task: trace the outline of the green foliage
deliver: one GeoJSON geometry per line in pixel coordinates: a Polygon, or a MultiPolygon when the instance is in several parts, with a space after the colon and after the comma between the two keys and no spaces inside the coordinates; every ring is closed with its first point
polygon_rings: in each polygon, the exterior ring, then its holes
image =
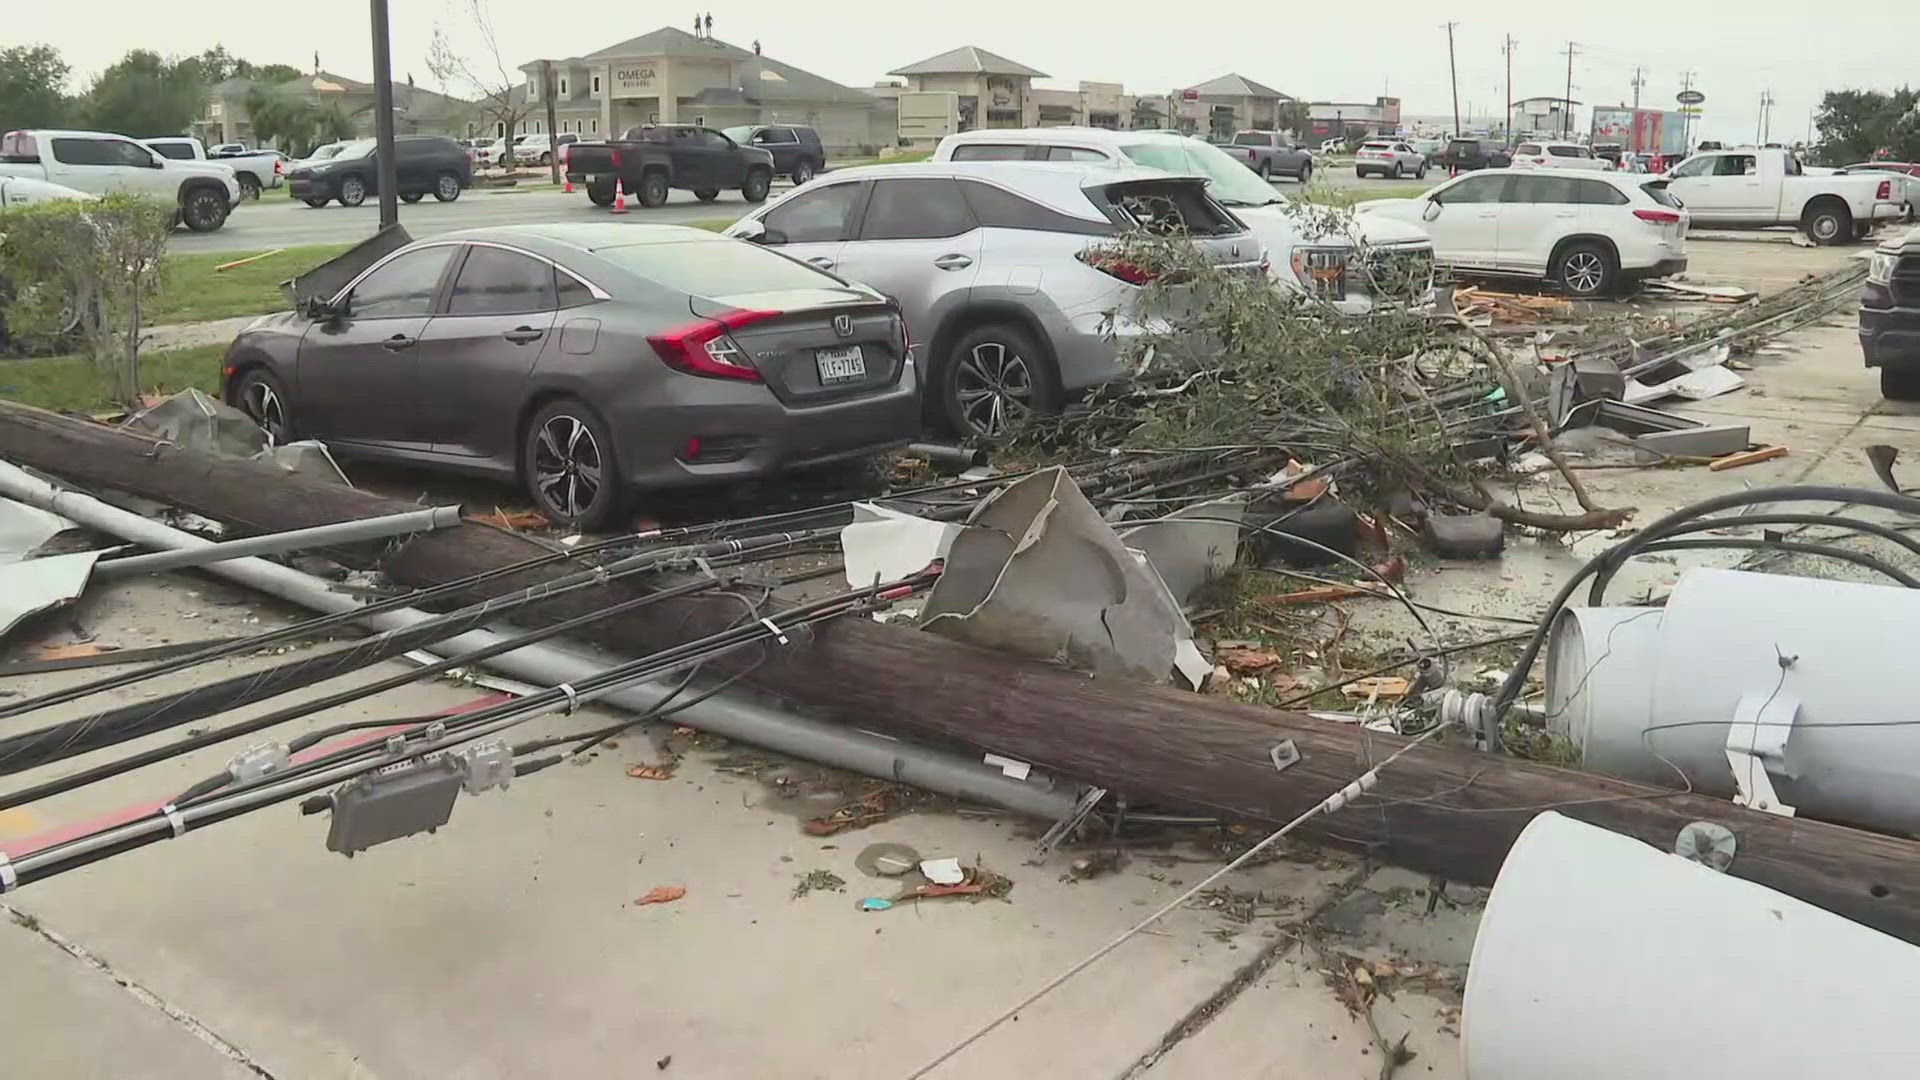
{"type": "Polygon", "coordinates": [[[302,78],[305,73],[293,66],[282,64],[267,64],[253,67],[250,76],[256,82],[269,85],[279,85],[302,78]]]}
{"type": "Polygon", "coordinates": [[[86,122],[93,128],[140,138],[184,134],[200,112],[207,85],[199,59],[171,60],[147,50],[135,50],[97,76],[90,89],[84,112],[86,122]]]}
{"type": "MultiPolygon", "coordinates": [[[[109,382],[86,357],[75,355],[13,359],[0,365],[0,398],[55,411],[106,412],[123,406],[109,382]]],[[[150,351],[141,357],[142,391],[163,396],[192,387],[218,397],[221,387],[221,365],[227,345],[219,344],[174,350],[150,351]]]]}
{"type": "Polygon", "coordinates": [[[1920,114],[1915,111],[1920,102],[1920,92],[1904,86],[1890,93],[1866,90],[1827,91],[1815,119],[1818,135],[1816,149],[1819,159],[1835,166],[1881,157],[1902,161],[1920,160],[1920,114]]]}
{"type": "Polygon", "coordinates": [[[1277,112],[1276,129],[1291,132],[1297,140],[1305,140],[1310,130],[1310,120],[1308,103],[1298,100],[1288,100],[1280,104],[1277,112]]]}
{"type": "Polygon", "coordinates": [[[69,107],[65,89],[70,70],[57,49],[44,44],[16,46],[0,49],[0,123],[9,128],[55,127],[64,123],[69,107]]]}
{"type": "Polygon", "coordinates": [[[97,201],[56,201],[36,204],[0,213],[0,277],[9,284],[4,313],[10,333],[27,342],[77,341],[81,352],[112,385],[119,400],[132,404],[138,400],[140,381],[138,349],[145,305],[158,287],[162,255],[173,227],[175,207],[151,199],[116,194],[97,201]]]}
{"type": "Polygon", "coordinates": [[[273,142],[298,158],[307,154],[319,145],[352,137],[353,120],[334,103],[320,103],[287,91],[254,85],[248,93],[244,102],[257,140],[273,142]]]}
{"type": "Polygon", "coordinates": [[[163,259],[160,292],[146,308],[146,321],[153,325],[203,321],[286,310],[287,305],[278,284],[304,273],[353,247],[351,243],[291,247],[261,259],[221,271],[217,267],[261,252],[223,252],[170,254],[163,259]]]}

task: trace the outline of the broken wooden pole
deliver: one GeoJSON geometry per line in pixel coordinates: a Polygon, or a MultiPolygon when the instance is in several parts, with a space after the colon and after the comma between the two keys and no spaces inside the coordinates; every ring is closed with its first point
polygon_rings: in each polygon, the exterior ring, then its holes
{"type": "MultiPolygon", "coordinates": [[[[1406,741],[1359,727],[1120,679],[1091,676],[865,620],[843,619],[772,653],[749,681],[798,703],[834,709],[847,723],[934,742],[990,750],[1142,799],[1202,807],[1233,820],[1266,825],[1292,819],[1387,756],[1406,741]],[[1293,739],[1302,759],[1278,773],[1269,752],[1282,739],[1293,739]]],[[[1920,942],[1920,843],[1799,818],[1783,818],[1702,796],[1640,785],[1521,760],[1432,745],[1409,755],[1384,774],[1371,795],[1305,830],[1409,869],[1490,885],[1509,847],[1533,815],[1548,808],[1670,850],[1684,827],[1699,820],[1723,825],[1737,837],[1731,872],[1907,940],[1920,942]]],[[[114,488],[163,501],[250,531],[275,531],[394,513],[410,503],[284,473],[271,465],[198,453],[102,425],[0,401],[0,456],[85,487],[114,488]]],[[[471,523],[412,538],[380,562],[402,584],[422,587],[523,560],[551,550],[525,537],[471,523]]],[[[596,640],[635,655],[717,630],[738,619],[738,604],[681,599],[609,621],[596,640]]],[[[534,624],[567,618],[632,594],[614,586],[568,596],[527,615],[534,624]]],[[[486,584],[487,593],[507,592],[568,571],[555,565],[486,584]]]]}

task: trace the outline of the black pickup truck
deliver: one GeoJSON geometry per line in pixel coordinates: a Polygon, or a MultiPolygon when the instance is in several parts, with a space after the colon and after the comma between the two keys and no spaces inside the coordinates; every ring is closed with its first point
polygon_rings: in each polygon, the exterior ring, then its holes
{"type": "Polygon", "coordinates": [[[626,193],[635,196],[643,207],[658,207],[667,201],[669,189],[692,190],[701,201],[713,201],[722,189],[738,189],[749,204],[766,200],[774,170],[774,157],[766,150],[738,145],[720,131],[695,125],[657,124],[631,128],[621,140],[573,143],[566,154],[567,179],[585,186],[590,199],[597,205],[610,205],[615,201],[616,177],[626,193]]]}

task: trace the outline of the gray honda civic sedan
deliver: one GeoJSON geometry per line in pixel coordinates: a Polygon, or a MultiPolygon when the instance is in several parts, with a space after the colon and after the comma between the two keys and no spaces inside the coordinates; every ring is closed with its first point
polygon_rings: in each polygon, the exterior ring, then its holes
{"type": "Polygon", "coordinates": [[[223,360],[223,395],[282,441],[312,436],[342,456],[381,459],[520,482],[541,512],[557,523],[590,530],[610,524],[636,491],[757,477],[859,457],[910,441],[920,431],[920,391],[905,323],[885,296],[770,250],[695,229],[671,226],[580,223],[497,227],[450,233],[408,244],[371,266],[328,300],[258,320],[236,337],[223,360]]]}

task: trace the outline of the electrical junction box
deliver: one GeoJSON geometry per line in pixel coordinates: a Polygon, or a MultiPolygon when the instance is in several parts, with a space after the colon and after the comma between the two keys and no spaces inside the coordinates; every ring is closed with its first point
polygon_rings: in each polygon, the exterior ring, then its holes
{"type": "Polygon", "coordinates": [[[326,848],[349,856],[381,843],[422,832],[432,832],[449,820],[452,808],[462,788],[467,769],[461,762],[444,756],[392,765],[352,781],[335,792],[326,848]]]}

